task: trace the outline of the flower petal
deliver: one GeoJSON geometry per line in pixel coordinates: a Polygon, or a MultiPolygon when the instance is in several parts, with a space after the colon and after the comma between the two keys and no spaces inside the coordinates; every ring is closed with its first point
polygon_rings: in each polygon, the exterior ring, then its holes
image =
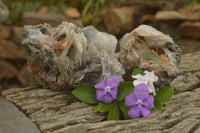
{"type": "Polygon", "coordinates": [[[147,81],[148,80],[142,79],[138,79],[133,81],[133,85],[135,86],[139,84],[145,83],[146,85],[147,81]]]}
{"type": "Polygon", "coordinates": [[[154,71],[150,72],[148,71],[144,71],[146,77],[151,80],[152,83],[158,81],[158,77],[154,74],[154,71]]]}
{"type": "Polygon", "coordinates": [[[116,99],[117,97],[117,88],[111,88],[110,93],[111,94],[113,99],[116,99]]]}
{"type": "Polygon", "coordinates": [[[140,107],[143,117],[146,117],[151,114],[150,110],[143,106],[140,106],[140,107]]]}
{"type": "Polygon", "coordinates": [[[143,99],[142,106],[143,104],[146,108],[150,109],[154,108],[154,97],[150,95],[144,100],[143,99]]]}
{"type": "Polygon", "coordinates": [[[120,80],[118,76],[112,76],[108,78],[106,82],[108,86],[110,86],[112,88],[117,88],[120,82],[120,80]]]}
{"type": "Polygon", "coordinates": [[[98,101],[104,101],[104,99],[106,92],[103,90],[100,89],[96,91],[96,96],[98,101]]]}
{"type": "Polygon", "coordinates": [[[137,103],[138,98],[137,100],[134,94],[135,93],[130,93],[125,99],[125,102],[126,106],[130,106],[128,107],[136,105],[137,103]]]}
{"type": "Polygon", "coordinates": [[[155,94],[155,89],[153,83],[149,82],[146,84],[149,90],[149,93],[151,93],[155,94]]]}
{"type": "Polygon", "coordinates": [[[147,87],[143,82],[142,84],[140,84],[136,86],[135,85],[134,91],[135,92],[133,92],[137,99],[142,100],[146,98],[149,94],[149,91],[147,87]]]}
{"type": "Polygon", "coordinates": [[[143,79],[144,77],[144,75],[138,74],[136,75],[132,75],[131,74],[132,78],[137,79],[143,79]]]}
{"type": "Polygon", "coordinates": [[[115,99],[113,99],[111,94],[108,92],[107,92],[104,97],[104,101],[102,102],[106,103],[110,103],[115,99]]]}
{"type": "Polygon", "coordinates": [[[128,116],[134,119],[139,117],[141,113],[141,109],[137,106],[133,106],[133,108],[132,106],[128,112],[128,116]]]}
{"type": "Polygon", "coordinates": [[[104,89],[107,85],[105,80],[104,80],[100,82],[93,86],[95,87],[95,88],[104,90],[104,89]]]}

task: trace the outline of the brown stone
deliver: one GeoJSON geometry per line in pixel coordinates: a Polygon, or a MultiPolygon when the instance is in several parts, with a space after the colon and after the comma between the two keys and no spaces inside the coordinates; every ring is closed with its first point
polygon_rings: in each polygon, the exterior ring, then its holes
{"type": "Polygon", "coordinates": [[[26,66],[24,67],[19,71],[17,75],[18,79],[23,86],[29,86],[37,83],[35,79],[31,73],[29,72],[28,71],[26,66]]]}
{"type": "Polygon", "coordinates": [[[11,33],[11,37],[12,41],[13,41],[18,44],[20,44],[21,37],[22,27],[14,26],[13,28],[12,26],[11,33]]]}
{"type": "Polygon", "coordinates": [[[44,14],[48,12],[48,7],[43,7],[39,9],[38,12],[39,13],[43,13],[44,14]]]}
{"type": "Polygon", "coordinates": [[[17,69],[15,67],[8,63],[3,61],[0,61],[0,80],[4,79],[2,78],[8,78],[6,79],[12,78],[17,75],[17,69]]]}
{"type": "Polygon", "coordinates": [[[187,16],[183,14],[176,11],[158,11],[155,16],[156,19],[161,20],[186,20],[187,18],[187,16]]]}
{"type": "Polygon", "coordinates": [[[144,15],[143,15],[141,20],[143,21],[141,22],[154,22],[155,20],[155,16],[154,15],[146,14],[144,15]]]}
{"type": "Polygon", "coordinates": [[[26,59],[23,53],[23,51],[21,45],[18,45],[10,41],[8,41],[2,40],[0,44],[0,58],[2,59],[15,60],[16,62],[19,61],[25,61],[26,59]]]}
{"type": "Polygon", "coordinates": [[[0,38],[3,39],[8,39],[10,36],[10,32],[11,28],[3,25],[1,23],[0,26],[0,38]]]}
{"type": "Polygon", "coordinates": [[[64,11],[65,15],[69,18],[80,18],[81,15],[80,15],[79,11],[75,8],[69,8],[64,11]]]}
{"type": "Polygon", "coordinates": [[[192,6],[191,9],[192,12],[200,11],[200,4],[196,4],[192,6]]]}
{"type": "Polygon", "coordinates": [[[193,39],[200,39],[200,22],[191,22],[187,21],[189,22],[185,22],[180,25],[179,29],[182,36],[193,39]]]}
{"type": "Polygon", "coordinates": [[[193,21],[200,21],[200,9],[199,11],[193,12],[189,14],[188,15],[188,20],[193,21]]]}
{"type": "Polygon", "coordinates": [[[108,9],[104,12],[103,16],[104,22],[109,33],[116,35],[123,34],[132,30],[133,28],[133,16],[135,12],[135,7],[122,7],[120,8],[114,7],[109,9],[108,9]]]}
{"type": "Polygon", "coordinates": [[[79,18],[73,19],[68,18],[63,14],[47,13],[46,14],[31,12],[23,12],[21,17],[22,19],[21,18],[22,22],[22,25],[36,25],[40,24],[47,23],[54,27],[55,26],[59,25],[62,21],[66,21],[71,22],[81,27],[82,25],[82,20],[79,18]]]}

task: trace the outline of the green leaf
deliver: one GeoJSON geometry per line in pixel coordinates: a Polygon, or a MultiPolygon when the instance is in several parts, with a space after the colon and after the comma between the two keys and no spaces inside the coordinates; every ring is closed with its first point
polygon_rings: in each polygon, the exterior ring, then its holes
{"type": "Polygon", "coordinates": [[[165,87],[160,90],[156,95],[154,101],[158,102],[162,102],[160,103],[168,101],[173,95],[174,94],[174,90],[173,87],[169,86],[167,87],[165,87]]]}
{"type": "Polygon", "coordinates": [[[72,94],[79,99],[84,102],[90,104],[94,104],[98,103],[97,99],[96,98],[96,88],[93,87],[95,86],[89,85],[83,85],[76,88],[76,89],[72,91],[72,94]]]}
{"type": "Polygon", "coordinates": [[[165,87],[160,90],[156,95],[154,98],[154,104],[155,108],[163,108],[163,107],[162,103],[167,101],[173,96],[174,92],[174,91],[173,87],[169,86],[167,87],[165,87]]]}
{"type": "Polygon", "coordinates": [[[119,120],[120,115],[119,108],[118,104],[116,103],[112,103],[114,104],[109,104],[108,115],[107,120],[119,120]]]}
{"type": "Polygon", "coordinates": [[[120,108],[124,115],[124,119],[127,120],[127,119],[131,119],[128,115],[129,107],[125,105],[125,102],[124,101],[120,101],[119,104],[120,108]]]}
{"type": "Polygon", "coordinates": [[[164,107],[162,103],[158,102],[155,102],[154,100],[154,106],[155,108],[153,109],[163,109],[164,107]]]}
{"type": "Polygon", "coordinates": [[[120,101],[124,99],[125,99],[125,97],[131,93],[132,91],[133,93],[134,86],[132,82],[122,82],[124,83],[120,83],[120,85],[118,87],[118,91],[117,100],[120,101]]]}
{"type": "Polygon", "coordinates": [[[109,108],[109,104],[100,103],[99,101],[98,105],[97,105],[93,108],[93,112],[97,113],[95,112],[102,112],[100,113],[107,112],[109,108]]]}
{"type": "Polygon", "coordinates": [[[84,8],[82,13],[82,17],[85,17],[89,9],[91,8],[94,1],[92,0],[89,1],[88,0],[84,8]]]}
{"type": "Polygon", "coordinates": [[[145,75],[144,71],[138,68],[135,68],[132,73],[132,75],[137,75],[138,74],[145,75]]]}
{"type": "Polygon", "coordinates": [[[149,110],[152,112],[150,113],[156,112],[156,109],[154,108],[149,110]]]}

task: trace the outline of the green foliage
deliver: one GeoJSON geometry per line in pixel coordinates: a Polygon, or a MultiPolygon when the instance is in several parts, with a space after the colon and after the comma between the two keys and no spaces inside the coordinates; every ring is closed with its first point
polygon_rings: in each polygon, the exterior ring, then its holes
{"type": "Polygon", "coordinates": [[[99,112],[104,113],[102,112],[107,112],[109,108],[109,104],[101,103],[99,101],[98,105],[97,105],[93,108],[93,112],[99,112]]]}
{"type": "Polygon", "coordinates": [[[126,96],[130,94],[132,92],[133,92],[134,87],[132,82],[122,82],[124,83],[120,83],[120,85],[118,87],[118,91],[117,100],[119,101],[124,100],[126,96]]]}
{"type": "Polygon", "coordinates": [[[128,108],[125,104],[125,101],[124,100],[119,102],[119,106],[121,110],[123,113],[124,119],[126,120],[131,118],[128,116],[129,106],[128,108]]]}
{"type": "Polygon", "coordinates": [[[96,88],[95,90],[94,86],[90,85],[84,85],[80,86],[73,90],[72,93],[73,95],[82,101],[89,104],[97,104],[98,102],[96,98],[96,88]]]}
{"type": "Polygon", "coordinates": [[[160,90],[156,95],[154,98],[154,104],[155,108],[156,108],[158,109],[163,108],[163,104],[162,103],[167,101],[172,97],[174,93],[174,89],[170,86],[166,87],[165,87],[160,90]]]}
{"type": "Polygon", "coordinates": [[[47,1],[43,0],[40,1],[36,0],[31,0],[25,1],[25,0],[23,1],[16,1],[8,2],[10,1],[5,1],[5,3],[8,7],[10,12],[9,15],[9,19],[11,20],[12,24],[19,24],[20,16],[21,12],[26,11],[31,11],[36,12],[41,8],[45,6],[47,6],[49,10],[49,12],[58,13],[64,13],[64,10],[68,8],[70,6],[66,4],[67,2],[67,0],[58,0],[60,1],[52,0],[47,1]]]}
{"type": "Polygon", "coordinates": [[[87,25],[91,24],[95,26],[99,24],[100,23],[101,23],[100,13],[106,6],[107,5],[108,5],[113,2],[118,2],[118,0],[82,0],[82,18],[84,25],[87,25]]]}
{"type": "Polygon", "coordinates": [[[145,75],[144,71],[138,68],[135,68],[132,73],[132,75],[137,75],[138,74],[145,75]]]}
{"type": "Polygon", "coordinates": [[[112,103],[114,104],[109,104],[108,115],[107,120],[119,120],[120,116],[120,114],[119,107],[117,103],[112,103]]]}
{"type": "Polygon", "coordinates": [[[199,2],[200,4],[200,0],[196,0],[198,4],[199,2]]]}
{"type": "Polygon", "coordinates": [[[9,19],[11,20],[13,24],[18,24],[19,22],[20,12],[21,12],[23,8],[23,4],[19,2],[11,2],[9,7],[8,7],[10,11],[9,15],[9,19]]]}

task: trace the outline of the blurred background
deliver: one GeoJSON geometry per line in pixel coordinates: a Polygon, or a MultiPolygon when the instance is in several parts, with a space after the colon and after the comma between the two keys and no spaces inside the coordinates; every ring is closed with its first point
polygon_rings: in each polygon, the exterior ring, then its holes
{"type": "Polygon", "coordinates": [[[29,72],[27,72],[26,60],[20,42],[20,35],[24,25],[35,25],[43,23],[47,23],[54,27],[58,25],[63,21],[69,21],[81,27],[92,25],[101,31],[107,32],[114,35],[119,39],[126,33],[131,31],[135,28],[142,24],[146,24],[151,25],[166,34],[170,35],[174,40],[182,49],[182,54],[194,52],[200,50],[200,0],[0,0],[0,92],[5,89],[28,86],[36,82],[29,72]]]}

